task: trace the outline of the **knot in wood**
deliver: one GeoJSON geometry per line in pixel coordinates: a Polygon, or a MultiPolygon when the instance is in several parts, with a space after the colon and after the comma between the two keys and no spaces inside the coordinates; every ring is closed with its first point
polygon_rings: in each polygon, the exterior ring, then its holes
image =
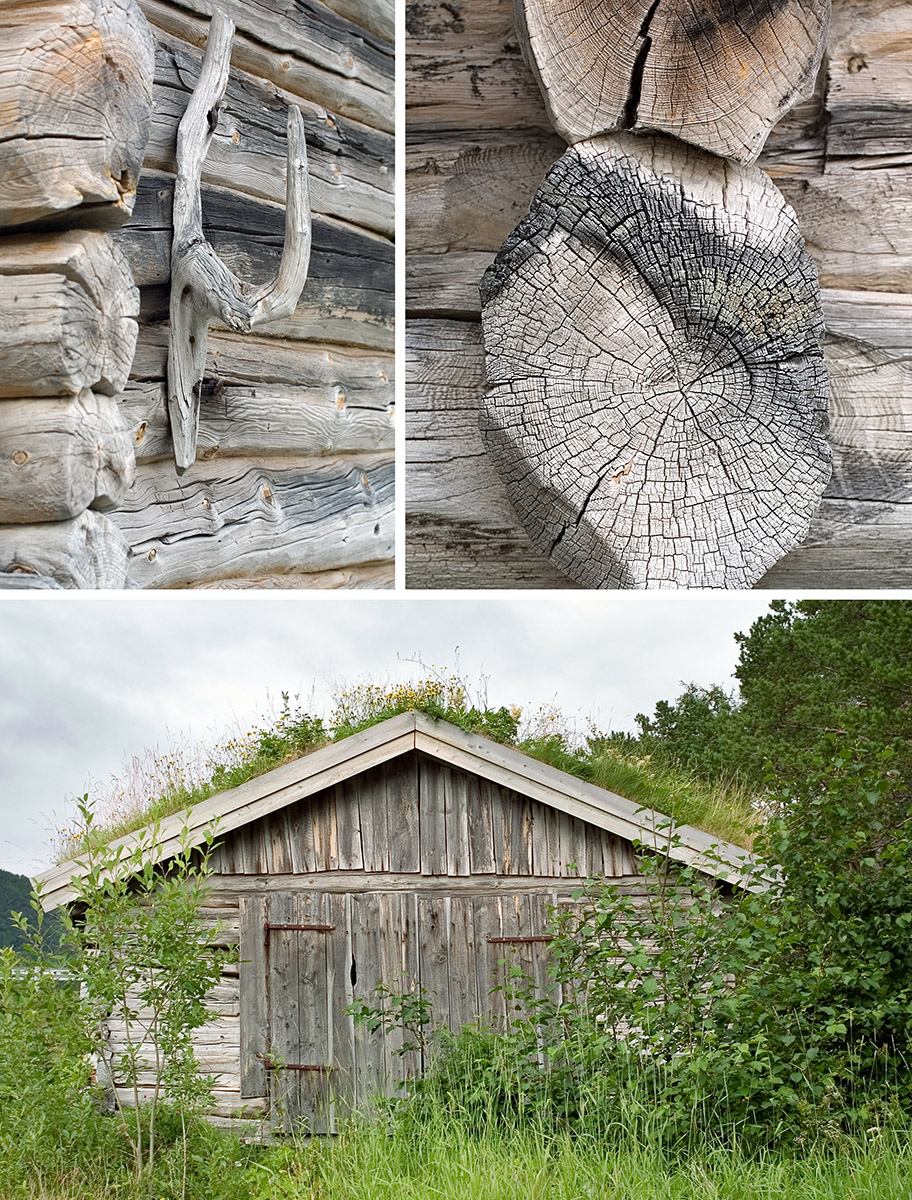
{"type": "Polygon", "coordinates": [[[792,212],[766,176],[667,139],[617,135],[579,144],[553,166],[524,219],[507,241],[481,283],[488,388],[479,419],[486,447],[534,544],[571,578],[589,587],[748,587],[805,535],[831,471],[826,429],[827,376],[819,342],[823,329],[817,280],[792,212]]]}

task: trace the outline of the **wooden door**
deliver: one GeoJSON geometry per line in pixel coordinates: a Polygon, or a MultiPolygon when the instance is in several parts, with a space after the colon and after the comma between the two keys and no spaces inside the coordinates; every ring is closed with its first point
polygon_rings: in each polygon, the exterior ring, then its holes
{"type": "Polygon", "coordinates": [[[327,897],[320,893],[301,893],[294,895],[276,895],[269,898],[268,919],[264,924],[268,1009],[268,1047],[266,1067],[273,1120],[290,1132],[296,1128],[315,1133],[331,1133],[334,1123],[334,1072],[332,1039],[333,1015],[334,935],[345,933],[331,919],[327,897]]]}

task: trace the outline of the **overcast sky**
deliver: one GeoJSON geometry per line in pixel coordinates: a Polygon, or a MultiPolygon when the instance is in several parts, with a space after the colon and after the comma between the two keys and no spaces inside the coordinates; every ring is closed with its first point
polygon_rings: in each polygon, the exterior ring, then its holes
{"type": "Polygon", "coordinates": [[[126,757],[177,738],[200,738],[254,718],[284,689],[328,708],[333,684],[372,679],[383,682],[422,674],[411,658],[443,669],[455,666],[474,688],[486,677],[488,701],[530,707],[553,703],[602,729],[632,730],[636,714],[678,694],[681,682],[729,685],[738,654],[733,633],[747,630],[770,601],[749,593],[559,593],[407,598],[362,594],[221,593],[209,591],[132,594],[0,594],[0,867],[29,874],[50,864],[49,832],[72,812],[71,800],[91,782],[117,776],[126,757]]]}

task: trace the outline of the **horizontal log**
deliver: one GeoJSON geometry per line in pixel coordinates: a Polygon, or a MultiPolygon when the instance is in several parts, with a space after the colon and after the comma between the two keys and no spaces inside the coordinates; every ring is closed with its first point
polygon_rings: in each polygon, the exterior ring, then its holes
{"type": "Polygon", "coordinates": [[[39,0],[33,3],[3,5],[0,20],[0,225],[9,226],[64,216],[70,224],[105,227],[120,224],[130,216],[149,126],[155,42],[135,0],[39,0]]]}
{"type": "Polygon", "coordinates": [[[535,551],[509,503],[504,486],[485,453],[478,429],[478,404],[485,380],[480,325],[448,321],[417,321],[410,324],[406,358],[407,443],[407,492],[406,581],[409,588],[463,588],[467,587],[556,588],[576,586],[535,551]]]}
{"type": "Polygon", "coordinates": [[[329,571],[311,572],[298,571],[285,574],[261,575],[223,578],[190,584],[189,588],[200,590],[299,590],[303,588],[311,590],[392,590],[395,585],[394,563],[387,561],[377,563],[341,568],[329,571]]]}
{"type": "Polygon", "coordinates": [[[58,586],[65,589],[121,589],[128,586],[127,573],[128,546],[125,537],[108,516],[88,510],[73,519],[48,523],[0,526],[0,580],[4,573],[23,574],[44,580],[51,579],[58,586]]]}
{"type": "Polygon", "coordinates": [[[327,0],[327,7],[341,16],[391,42],[395,40],[395,7],[394,0],[327,0]]]}
{"type": "Polygon", "coordinates": [[[0,398],[78,395],[87,388],[113,396],[123,388],[129,372],[136,341],[139,299],[126,259],[107,235],[88,231],[58,233],[20,234],[0,239],[0,398]]]}
{"type": "MultiPolygon", "coordinates": [[[[371,129],[295,96],[302,113],[308,149],[308,166],[313,210],[390,235],[394,224],[393,170],[394,140],[390,134],[371,129]]],[[[220,110],[218,124],[203,165],[202,181],[285,205],[286,116],[291,99],[263,81],[233,72],[220,110]]],[[[170,39],[164,44],[159,40],[156,59],[155,105],[143,173],[151,169],[174,173],[176,131],[199,73],[199,56],[183,44],[170,39]]]]}
{"type": "MultiPolygon", "coordinates": [[[[395,127],[393,87],[394,59],[392,44],[340,16],[317,0],[299,6],[288,0],[285,5],[234,0],[219,0],[219,5],[236,24],[238,31],[231,56],[236,67],[286,90],[322,105],[331,111],[391,133],[395,127]]],[[[203,46],[214,4],[211,0],[189,0],[178,8],[158,0],[140,0],[140,5],[152,25],[192,45],[203,46]]]]}
{"type": "MultiPolygon", "coordinates": [[[[210,336],[208,372],[201,397],[199,444],[200,456],[277,454],[320,455],[391,449],[393,444],[393,356],[340,348],[286,343],[272,339],[214,331],[210,336]]],[[[132,376],[124,396],[123,411],[134,440],[137,461],[146,462],[171,456],[171,437],[166,407],[164,375],[167,349],[167,331],[161,324],[142,326],[132,376]]]]}
{"type": "MultiPolygon", "coordinates": [[[[393,350],[394,341],[394,246],[385,238],[328,218],[314,218],[310,272],[296,311],[291,317],[263,326],[264,336],[322,341],[393,350]]],[[[204,232],[224,262],[243,280],[257,286],[274,277],[281,257],[284,235],[284,210],[278,206],[222,189],[203,187],[204,232]]],[[[174,177],[150,171],[143,176],[134,220],[114,237],[130,265],[137,283],[144,288],[141,317],[146,324],[167,319],[170,272],[170,213],[174,177]]]]}
{"type": "Polygon", "coordinates": [[[174,587],[222,577],[293,571],[322,571],[393,558],[393,470],[392,456],[366,456],[355,462],[343,459],[292,462],[282,459],[263,465],[239,458],[198,462],[179,478],[170,463],[150,464],[140,468],[127,502],[113,516],[132,550],[128,577],[138,587],[174,587]]]}
{"type": "Polygon", "coordinates": [[[132,439],[116,401],[112,397],[98,396],[87,390],[75,399],[0,400],[0,523],[46,522],[76,517],[88,507],[107,512],[119,505],[133,481],[135,468],[132,439]]]}
{"type": "Polygon", "coordinates": [[[829,155],[855,155],[908,154],[912,149],[912,49],[908,5],[901,0],[882,0],[875,4],[860,0],[841,0],[834,5],[832,27],[828,47],[830,85],[827,103],[829,114],[827,142],[829,155]]]}
{"type": "Polygon", "coordinates": [[[806,180],[785,179],[778,181],[783,194],[796,211],[809,250],[817,264],[823,287],[845,289],[870,289],[876,291],[912,291],[912,163],[908,160],[880,167],[878,159],[829,162],[824,173],[806,180]]]}

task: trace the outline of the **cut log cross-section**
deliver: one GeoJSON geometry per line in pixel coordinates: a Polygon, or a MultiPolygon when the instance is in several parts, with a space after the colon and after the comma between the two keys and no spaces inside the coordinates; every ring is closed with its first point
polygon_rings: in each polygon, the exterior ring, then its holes
{"type": "Polygon", "coordinates": [[[515,0],[516,21],[525,55],[540,84],[555,129],[571,144],[614,130],[667,132],[719,155],[748,164],[756,159],[771,128],[796,102],[811,93],[823,53],[830,12],[830,0],[515,0]]]}
{"type": "Polygon", "coordinates": [[[73,209],[79,208],[79,224],[113,228],[129,219],[151,120],[155,45],[151,32],[135,0],[0,0],[0,163],[0,226],[12,226],[38,221],[73,221],[73,209]]]}
{"type": "Polygon", "coordinates": [[[614,135],[574,146],[551,168],[527,215],[504,245],[481,285],[489,389],[480,416],[486,446],[535,545],[572,579],[589,587],[748,587],[804,536],[831,472],[826,436],[827,375],[819,342],[823,329],[816,275],[791,210],[765,175],[666,138],[614,135]]]}

